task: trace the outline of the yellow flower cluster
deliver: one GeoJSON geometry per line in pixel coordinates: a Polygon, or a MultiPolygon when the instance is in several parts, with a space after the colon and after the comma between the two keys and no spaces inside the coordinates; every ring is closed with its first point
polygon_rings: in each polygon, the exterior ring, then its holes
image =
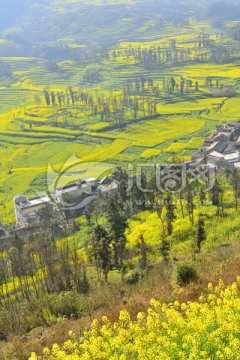
{"type": "Polygon", "coordinates": [[[183,360],[187,359],[194,360],[209,360],[214,359],[235,360],[240,358],[240,296],[239,292],[240,276],[237,282],[226,288],[222,282],[215,288],[209,283],[208,295],[200,297],[199,302],[190,302],[181,304],[177,301],[169,304],[164,304],[152,299],[147,314],[139,313],[136,321],[132,321],[128,312],[122,310],[118,321],[113,324],[104,316],[102,326],[95,320],[90,331],[86,331],[80,339],[76,339],[73,333],[69,332],[69,340],[60,348],[57,344],[53,345],[52,350],[45,349],[42,358],[32,353],[30,360],[50,359],[91,360],[131,360],[135,359],[144,360],[183,360]]]}

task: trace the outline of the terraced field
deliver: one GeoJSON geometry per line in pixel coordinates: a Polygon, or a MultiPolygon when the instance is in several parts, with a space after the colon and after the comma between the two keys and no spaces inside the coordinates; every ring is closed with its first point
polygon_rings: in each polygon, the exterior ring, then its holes
{"type": "MultiPolygon", "coordinates": [[[[240,108],[239,101],[239,61],[227,64],[194,63],[151,69],[137,64],[133,56],[126,56],[126,49],[148,49],[167,46],[175,39],[178,48],[196,51],[199,34],[207,31],[211,39],[218,42],[217,30],[213,30],[208,24],[191,22],[189,27],[174,28],[168,25],[158,38],[146,39],[141,42],[122,42],[116,47],[109,51],[109,58],[101,60],[98,64],[84,65],[77,61],[64,61],[58,63],[58,71],[51,71],[43,60],[37,58],[9,57],[1,58],[11,67],[12,75],[5,87],[0,87],[0,214],[0,220],[8,223],[14,221],[12,200],[13,196],[19,193],[33,194],[46,189],[46,169],[50,163],[55,172],[60,172],[64,164],[74,155],[84,163],[95,164],[91,170],[87,165],[82,171],[75,169],[68,180],[79,176],[98,176],[118,165],[125,167],[130,163],[153,162],[163,162],[173,160],[177,154],[181,160],[186,159],[203,143],[204,137],[209,136],[219,121],[238,120],[240,108]],[[106,118],[101,118],[100,112],[94,112],[92,103],[80,101],[73,106],[71,102],[47,106],[43,92],[46,87],[49,92],[65,94],[71,88],[80,94],[82,92],[96,104],[101,97],[103,103],[110,103],[110,111],[114,114],[114,108],[124,101],[123,89],[130,80],[134,84],[142,77],[146,79],[151,78],[159,89],[157,97],[148,85],[142,93],[134,92],[128,96],[131,103],[138,102],[138,115],[134,116],[133,108],[127,104],[124,109],[125,115],[124,123],[120,126],[106,118]],[[198,92],[192,88],[181,95],[179,90],[168,94],[164,88],[164,81],[169,82],[173,75],[179,85],[182,77],[193,84],[198,83],[198,92]],[[88,86],[83,80],[89,69],[95,69],[100,75],[99,81],[88,86]],[[235,86],[236,96],[227,96],[218,89],[235,86]],[[211,77],[213,81],[212,89],[206,86],[206,77],[211,77]],[[219,87],[216,92],[216,81],[219,87]],[[151,112],[154,107],[154,116],[151,112]]],[[[0,84],[4,84],[5,80],[0,78],[0,84]]]]}

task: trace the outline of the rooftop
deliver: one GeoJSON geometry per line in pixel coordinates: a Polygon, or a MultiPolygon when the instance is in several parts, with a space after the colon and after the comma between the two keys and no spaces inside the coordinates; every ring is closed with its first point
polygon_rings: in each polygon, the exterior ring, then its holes
{"type": "Polygon", "coordinates": [[[226,123],[228,124],[227,125],[231,127],[238,128],[236,127],[240,127],[240,122],[239,121],[235,122],[234,121],[230,121],[226,123]]]}
{"type": "Polygon", "coordinates": [[[224,159],[227,161],[232,161],[236,159],[239,159],[239,152],[235,152],[224,156],[224,159]]]}
{"type": "Polygon", "coordinates": [[[220,158],[224,158],[224,155],[216,151],[214,151],[210,153],[209,156],[217,157],[220,158]]]}
{"type": "Polygon", "coordinates": [[[218,134],[214,136],[214,140],[215,139],[219,137],[223,137],[230,138],[231,136],[231,132],[219,132],[218,134]]]}
{"type": "Polygon", "coordinates": [[[89,183],[93,182],[97,182],[96,178],[88,178],[84,180],[89,183]]]}
{"type": "MultiPolygon", "coordinates": [[[[29,199],[26,198],[26,200],[22,202],[17,202],[17,205],[21,207],[21,209],[25,209],[37,206],[43,204],[50,203],[51,200],[50,199],[47,195],[43,195],[43,196],[36,197],[29,199]]],[[[20,198],[21,197],[17,198],[20,199],[20,198]]],[[[24,200],[24,197],[23,198],[24,200]]]]}
{"type": "Polygon", "coordinates": [[[80,189],[84,189],[83,190],[88,188],[88,185],[85,183],[76,183],[69,185],[55,189],[55,192],[58,194],[59,193],[63,194],[70,193],[74,191],[76,191],[80,189]]]}
{"type": "Polygon", "coordinates": [[[110,191],[115,190],[118,188],[118,183],[115,181],[111,181],[113,182],[109,185],[102,185],[98,186],[98,190],[102,192],[106,192],[110,191]]]}
{"type": "Polygon", "coordinates": [[[77,190],[77,189],[82,188],[82,189],[88,187],[88,185],[92,185],[92,183],[96,183],[98,181],[94,178],[86,178],[88,179],[83,179],[75,182],[61,187],[55,188],[55,192],[60,192],[61,190],[61,193],[65,193],[77,190]]]}

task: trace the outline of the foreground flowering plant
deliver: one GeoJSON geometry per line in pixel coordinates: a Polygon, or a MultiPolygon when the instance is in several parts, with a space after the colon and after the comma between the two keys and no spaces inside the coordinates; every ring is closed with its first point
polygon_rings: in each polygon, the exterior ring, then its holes
{"type": "Polygon", "coordinates": [[[91,331],[86,331],[80,339],[76,339],[73,333],[69,332],[70,339],[61,348],[57,344],[53,345],[52,350],[45,348],[43,356],[38,356],[33,352],[29,360],[49,359],[90,360],[131,360],[135,359],[144,360],[177,360],[192,359],[207,360],[214,359],[235,360],[240,358],[240,295],[239,291],[240,281],[240,276],[237,282],[226,288],[221,280],[215,289],[210,283],[208,287],[209,293],[206,297],[201,296],[198,302],[179,303],[161,304],[152,298],[147,314],[139,313],[136,321],[131,321],[129,313],[125,310],[120,313],[119,321],[113,324],[105,317],[103,319],[104,325],[100,326],[97,320],[93,322],[91,331]]]}

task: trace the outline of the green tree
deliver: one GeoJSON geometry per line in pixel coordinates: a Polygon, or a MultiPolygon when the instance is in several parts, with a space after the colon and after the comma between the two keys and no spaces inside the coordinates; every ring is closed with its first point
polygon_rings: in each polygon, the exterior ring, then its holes
{"type": "Polygon", "coordinates": [[[166,262],[170,259],[170,253],[171,247],[169,242],[165,239],[164,238],[161,244],[160,249],[160,250],[163,257],[166,262]]]}
{"type": "Polygon", "coordinates": [[[114,261],[116,267],[122,266],[123,260],[124,255],[126,247],[126,242],[125,231],[127,227],[127,217],[119,202],[117,195],[113,195],[115,196],[111,196],[107,204],[107,221],[113,243],[114,255],[114,261]]]}
{"type": "Polygon", "coordinates": [[[93,228],[93,233],[92,238],[90,242],[90,257],[94,259],[95,264],[97,268],[98,269],[102,270],[104,277],[107,282],[108,278],[108,274],[111,268],[112,262],[111,239],[108,233],[102,226],[98,225],[97,226],[93,228]]]}
{"type": "Polygon", "coordinates": [[[141,233],[138,244],[138,248],[140,256],[139,263],[139,267],[144,270],[145,269],[147,268],[148,264],[148,252],[149,250],[146,243],[145,242],[143,235],[141,233]]]}
{"type": "Polygon", "coordinates": [[[201,249],[202,242],[206,240],[205,226],[205,222],[203,218],[200,213],[199,217],[196,232],[196,238],[195,240],[197,252],[200,253],[201,249]]]}
{"type": "Polygon", "coordinates": [[[175,205],[173,203],[172,195],[170,194],[169,193],[165,201],[166,213],[166,218],[167,226],[168,236],[171,236],[173,231],[173,227],[172,224],[176,217],[174,213],[175,208],[176,209],[175,205]]]}
{"type": "Polygon", "coordinates": [[[46,90],[48,89],[44,89],[44,94],[46,105],[49,106],[50,104],[50,96],[48,91],[46,90]]]}
{"type": "Polygon", "coordinates": [[[211,190],[210,193],[210,197],[213,205],[218,207],[218,214],[223,213],[223,196],[224,192],[223,188],[220,184],[219,180],[217,179],[216,178],[215,184],[211,190]]]}
{"type": "Polygon", "coordinates": [[[234,167],[234,169],[232,171],[231,178],[230,180],[232,185],[235,201],[235,206],[237,212],[239,207],[240,187],[240,174],[239,170],[234,167]]]}

